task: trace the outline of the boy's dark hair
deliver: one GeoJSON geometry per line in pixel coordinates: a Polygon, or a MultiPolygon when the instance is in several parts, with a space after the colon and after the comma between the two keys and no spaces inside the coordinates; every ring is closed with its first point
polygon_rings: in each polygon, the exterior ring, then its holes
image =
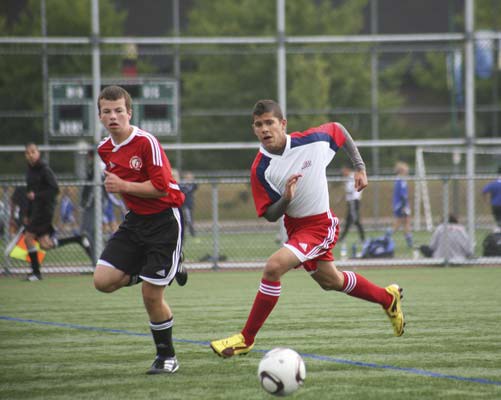
{"type": "Polygon", "coordinates": [[[280,120],[284,119],[282,110],[279,104],[273,100],[266,99],[257,101],[253,108],[252,116],[260,116],[266,113],[271,112],[274,116],[280,120]]]}
{"type": "Polygon", "coordinates": [[[100,103],[100,99],[110,100],[114,101],[119,99],[124,98],[127,111],[130,111],[132,107],[132,99],[129,93],[123,88],[119,86],[111,85],[113,86],[108,86],[103,89],[100,94],[97,100],[97,104],[99,112],[101,112],[100,103]]]}
{"type": "Polygon", "coordinates": [[[458,219],[455,215],[451,214],[450,213],[448,220],[449,224],[450,223],[456,224],[459,223],[458,219]]]}
{"type": "Polygon", "coordinates": [[[38,148],[37,144],[34,142],[27,142],[25,145],[25,149],[29,149],[28,148],[33,146],[37,148],[38,148]]]}

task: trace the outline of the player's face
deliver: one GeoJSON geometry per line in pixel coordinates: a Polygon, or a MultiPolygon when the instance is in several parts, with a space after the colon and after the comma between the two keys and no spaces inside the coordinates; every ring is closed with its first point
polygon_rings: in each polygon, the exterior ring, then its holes
{"type": "Polygon", "coordinates": [[[100,119],[104,127],[112,134],[119,134],[128,133],[130,130],[130,121],[132,114],[131,110],[127,110],[124,97],[117,100],[112,100],[100,99],[100,119]]]}
{"type": "Polygon", "coordinates": [[[286,129],[287,121],[284,119],[281,120],[276,117],[270,112],[259,115],[261,116],[254,115],[253,128],[255,134],[265,149],[269,152],[275,154],[281,154],[285,148],[286,142],[286,129]]]}
{"type": "Polygon", "coordinates": [[[33,145],[31,145],[26,148],[25,152],[25,156],[27,161],[30,165],[35,165],[38,161],[40,158],[40,153],[37,147],[33,145]]]}

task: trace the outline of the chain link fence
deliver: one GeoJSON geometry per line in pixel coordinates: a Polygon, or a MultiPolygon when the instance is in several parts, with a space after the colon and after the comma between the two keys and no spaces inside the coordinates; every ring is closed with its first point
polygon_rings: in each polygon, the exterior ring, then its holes
{"type": "MultiPolygon", "coordinates": [[[[207,179],[195,179],[196,189],[193,193],[194,203],[192,214],[193,230],[185,229],[185,263],[189,269],[243,268],[262,268],[268,256],[278,249],[283,239],[280,222],[272,223],[256,218],[249,179],[245,178],[211,178],[207,179]]],[[[362,257],[363,244],[354,226],[348,233],[341,247],[338,243],[333,252],[338,266],[382,265],[389,266],[448,265],[473,263],[478,264],[495,264],[501,262],[501,257],[483,257],[483,240],[497,228],[488,200],[477,201],[475,237],[471,240],[473,248],[473,257],[459,261],[424,257],[418,249],[420,245],[429,244],[433,232],[455,208],[460,223],[466,219],[465,199],[467,187],[465,177],[438,176],[434,175],[423,181],[409,177],[409,198],[414,199],[416,188],[423,183],[428,186],[432,227],[426,227],[424,215],[418,220],[417,215],[412,216],[413,247],[409,247],[401,231],[393,232],[394,251],[392,256],[380,258],[362,257]],[[343,245],[348,249],[346,255],[341,252],[343,245]]],[[[361,220],[366,236],[365,241],[383,236],[392,225],[392,197],[394,177],[372,177],[361,201],[361,220]],[[374,200],[380,204],[376,215],[374,200]]],[[[80,181],[65,181],[61,186],[57,210],[54,221],[58,239],[85,232],[92,238],[95,232],[89,231],[88,218],[94,219],[93,210],[82,208],[81,195],[84,183],[80,181]]],[[[29,262],[10,257],[7,253],[17,231],[13,223],[16,218],[16,206],[12,201],[15,190],[23,187],[23,181],[0,184],[0,223],[1,233],[0,246],[3,256],[1,273],[26,273],[29,262]]],[[[42,270],[49,272],[92,272],[93,263],[77,243],[47,251],[42,270]]],[[[103,205],[103,235],[104,241],[112,234],[123,217],[123,209],[104,196],[103,205]]],[[[342,231],[345,223],[346,205],[344,197],[344,180],[330,176],[329,183],[332,210],[340,217],[342,231]]],[[[486,183],[496,178],[495,176],[477,176],[474,184],[479,194],[486,183]]],[[[413,210],[418,209],[424,214],[424,208],[413,205],[413,210]]]]}

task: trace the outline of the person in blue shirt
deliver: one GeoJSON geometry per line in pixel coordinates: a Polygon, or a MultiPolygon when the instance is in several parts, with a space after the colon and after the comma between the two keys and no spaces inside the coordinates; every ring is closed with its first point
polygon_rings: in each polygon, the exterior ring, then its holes
{"type": "Polygon", "coordinates": [[[410,218],[411,212],[409,203],[408,188],[406,177],[409,173],[409,167],[407,163],[400,161],[395,164],[395,171],[397,175],[397,179],[395,181],[392,202],[393,212],[394,216],[393,229],[394,233],[402,226],[404,230],[405,238],[407,244],[409,248],[413,248],[413,240],[410,223],[411,222],[410,218]]]}
{"type": "Polygon", "coordinates": [[[497,224],[500,229],[501,227],[501,167],[498,168],[498,178],[486,184],[482,190],[482,192],[485,199],[490,194],[490,201],[492,209],[492,213],[497,224]]]}

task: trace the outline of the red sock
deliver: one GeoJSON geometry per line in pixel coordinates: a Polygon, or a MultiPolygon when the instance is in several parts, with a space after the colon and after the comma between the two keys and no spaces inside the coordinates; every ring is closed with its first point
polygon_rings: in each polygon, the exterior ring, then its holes
{"type": "Polygon", "coordinates": [[[278,301],[280,295],[281,287],[280,281],[276,282],[273,282],[262,279],[260,285],[259,289],[250,312],[245,326],[241,332],[244,337],[247,345],[253,344],[255,337],[269,315],[278,301]]]}
{"type": "Polygon", "coordinates": [[[393,298],[385,289],[374,284],[362,276],[351,271],[343,271],[344,281],[342,291],[349,295],[382,305],[384,308],[388,308],[392,302],[393,298]]]}

